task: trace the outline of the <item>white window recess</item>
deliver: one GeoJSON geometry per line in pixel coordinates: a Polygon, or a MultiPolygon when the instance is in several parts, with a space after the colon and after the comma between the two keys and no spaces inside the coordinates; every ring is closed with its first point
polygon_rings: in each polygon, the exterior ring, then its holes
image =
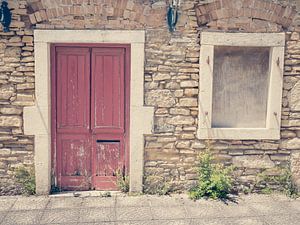
{"type": "Polygon", "coordinates": [[[199,108],[198,139],[239,139],[248,140],[271,139],[280,139],[281,112],[284,58],[285,33],[231,33],[209,32],[202,32],[201,37],[200,62],[199,108]]]}

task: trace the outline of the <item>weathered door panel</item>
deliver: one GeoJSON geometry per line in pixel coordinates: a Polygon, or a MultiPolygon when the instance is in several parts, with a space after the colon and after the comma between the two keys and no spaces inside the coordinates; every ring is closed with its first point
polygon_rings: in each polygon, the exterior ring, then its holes
{"type": "Polygon", "coordinates": [[[60,174],[59,178],[59,182],[62,190],[88,190],[90,187],[90,176],[91,172],[90,157],[91,157],[89,149],[91,149],[91,147],[88,134],[81,135],[81,134],[66,134],[62,135],[59,135],[57,141],[57,149],[60,155],[59,156],[60,160],[59,167],[60,174]]]}
{"type": "Polygon", "coordinates": [[[124,119],[125,111],[125,52],[124,48],[94,48],[92,51],[92,98],[91,111],[92,109],[91,120],[92,122],[91,127],[93,135],[93,156],[92,158],[93,170],[92,184],[94,189],[109,190],[116,190],[116,174],[118,170],[123,170],[124,164],[124,141],[125,123],[124,119]]]}
{"type": "Polygon", "coordinates": [[[99,135],[95,135],[93,138],[93,165],[92,172],[93,170],[92,182],[93,188],[97,190],[115,190],[117,189],[116,185],[117,177],[116,178],[117,173],[123,174],[125,173],[124,150],[124,141],[122,136],[113,135],[106,135],[103,134],[99,135]]]}
{"type": "Polygon", "coordinates": [[[57,186],[64,190],[86,190],[90,189],[105,190],[117,190],[117,180],[116,175],[117,171],[123,174],[127,172],[126,163],[128,160],[128,156],[125,157],[125,151],[127,144],[126,139],[127,125],[126,120],[129,109],[125,102],[125,97],[129,96],[125,89],[125,84],[128,85],[130,81],[125,77],[129,70],[126,66],[129,62],[128,47],[110,46],[96,47],[83,45],[82,47],[65,46],[59,45],[54,47],[55,53],[54,74],[55,78],[52,85],[56,85],[52,89],[55,93],[52,101],[55,108],[53,115],[54,126],[53,133],[53,145],[55,149],[53,157],[57,180],[57,186]]]}
{"type": "Polygon", "coordinates": [[[124,115],[125,111],[124,100],[124,96],[125,92],[124,87],[124,49],[120,48],[94,48],[92,51],[92,117],[91,115],[92,123],[91,127],[94,133],[124,133],[124,115]]]}
{"type": "Polygon", "coordinates": [[[57,49],[57,129],[61,132],[66,132],[70,131],[79,133],[84,132],[89,132],[90,122],[90,113],[89,115],[90,99],[89,89],[90,83],[90,54],[88,48],[65,48],[61,47],[57,49]]]}
{"type": "Polygon", "coordinates": [[[74,48],[56,47],[56,63],[57,67],[56,74],[56,88],[57,92],[56,97],[57,98],[56,105],[57,120],[56,133],[57,165],[58,185],[61,189],[72,190],[88,190],[90,185],[86,183],[91,173],[90,163],[91,147],[89,146],[90,132],[90,52],[89,48],[74,48]]]}

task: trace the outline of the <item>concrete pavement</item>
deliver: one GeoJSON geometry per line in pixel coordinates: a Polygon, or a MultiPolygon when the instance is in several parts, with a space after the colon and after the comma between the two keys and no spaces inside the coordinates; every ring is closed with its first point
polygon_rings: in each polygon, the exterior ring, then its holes
{"type": "Polygon", "coordinates": [[[237,199],[237,203],[229,202],[227,205],[219,201],[203,200],[194,202],[188,199],[186,195],[160,196],[125,196],[121,194],[117,194],[112,197],[72,197],[64,195],[45,197],[0,197],[0,225],[15,225],[24,224],[37,225],[41,224],[62,225],[152,225],[238,225],[300,225],[300,199],[294,200],[288,198],[282,195],[254,195],[242,196],[237,199]]]}

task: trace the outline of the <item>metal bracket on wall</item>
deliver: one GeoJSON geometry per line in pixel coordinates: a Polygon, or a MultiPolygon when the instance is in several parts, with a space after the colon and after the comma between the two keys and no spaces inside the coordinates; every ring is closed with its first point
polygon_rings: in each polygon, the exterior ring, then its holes
{"type": "Polygon", "coordinates": [[[176,25],[178,21],[178,15],[179,17],[178,9],[180,4],[180,0],[179,1],[175,0],[172,0],[172,4],[169,5],[167,13],[167,20],[170,32],[174,32],[176,28],[176,25]]]}
{"type": "Polygon", "coordinates": [[[8,3],[6,1],[2,1],[0,9],[0,21],[3,27],[3,32],[8,32],[11,30],[9,29],[11,22],[12,18],[12,14],[9,8],[8,7],[8,3]]]}
{"type": "Polygon", "coordinates": [[[207,60],[208,61],[206,61],[209,66],[210,64],[210,57],[208,55],[207,60]]]}

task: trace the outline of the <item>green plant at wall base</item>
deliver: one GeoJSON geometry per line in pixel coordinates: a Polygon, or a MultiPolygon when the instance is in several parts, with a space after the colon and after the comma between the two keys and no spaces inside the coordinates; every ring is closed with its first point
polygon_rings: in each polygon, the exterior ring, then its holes
{"type": "Polygon", "coordinates": [[[156,195],[166,195],[172,192],[172,183],[171,181],[167,181],[162,177],[158,175],[148,175],[145,179],[144,192],[145,194],[156,195]]]}
{"type": "Polygon", "coordinates": [[[100,193],[100,197],[106,198],[111,197],[112,197],[111,192],[107,191],[103,193],[100,193]]]}
{"type": "Polygon", "coordinates": [[[299,194],[298,189],[296,185],[293,181],[292,173],[289,166],[287,167],[280,167],[276,168],[278,172],[278,174],[274,175],[268,175],[267,171],[258,174],[257,177],[256,186],[262,185],[266,185],[265,186],[261,191],[262,193],[266,193],[270,194],[274,190],[268,185],[272,184],[276,187],[276,191],[284,192],[287,196],[291,197],[295,197],[299,196],[299,194]]]}
{"type": "Polygon", "coordinates": [[[23,190],[23,194],[30,195],[34,195],[35,193],[36,184],[35,181],[35,176],[34,169],[31,167],[26,167],[22,166],[15,169],[15,176],[16,182],[20,184],[22,186],[23,190]]]}
{"type": "Polygon", "coordinates": [[[129,176],[124,175],[121,171],[117,171],[116,173],[117,181],[117,185],[118,189],[124,193],[128,193],[129,191],[129,176]]]}
{"type": "Polygon", "coordinates": [[[261,190],[262,194],[264,194],[268,195],[272,193],[272,189],[269,187],[267,187],[261,190]]]}
{"type": "Polygon", "coordinates": [[[278,181],[283,184],[284,191],[288,196],[293,197],[299,196],[298,188],[294,182],[293,180],[292,173],[290,169],[291,168],[285,168],[282,173],[281,176],[278,177],[278,181]]]}
{"type": "Polygon", "coordinates": [[[189,197],[194,200],[202,198],[223,199],[228,198],[228,194],[232,191],[233,181],[231,175],[234,167],[225,167],[220,164],[214,164],[213,162],[214,158],[208,149],[204,152],[199,155],[198,179],[198,184],[189,191],[189,197]]]}
{"type": "Polygon", "coordinates": [[[171,182],[165,182],[160,190],[159,192],[158,190],[158,195],[167,195],[171,193],[172,191],[172,186],[171,182]]]}

